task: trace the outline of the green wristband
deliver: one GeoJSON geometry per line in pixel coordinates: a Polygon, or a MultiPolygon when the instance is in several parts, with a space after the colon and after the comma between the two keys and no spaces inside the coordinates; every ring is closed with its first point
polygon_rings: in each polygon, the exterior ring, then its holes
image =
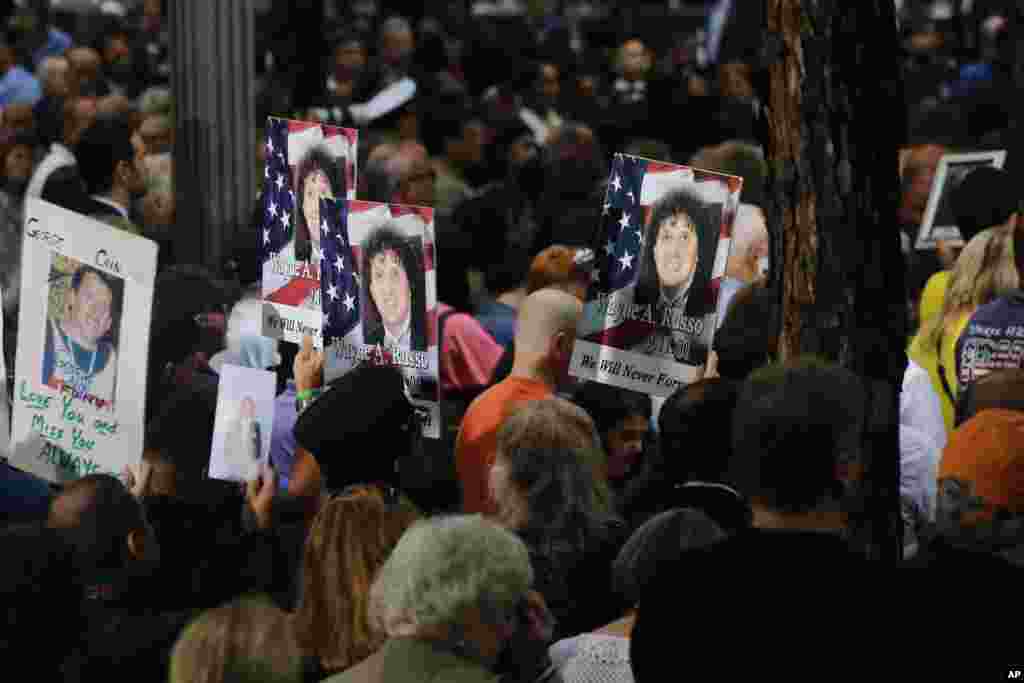
{"type": "Polygon", "coordinates": [[[320,388],[315,388],[311,389],[308,389],[298,392],[296,396],[297,400],[305,402],[314,400],[319,397],[322,391],[320,388]]]}

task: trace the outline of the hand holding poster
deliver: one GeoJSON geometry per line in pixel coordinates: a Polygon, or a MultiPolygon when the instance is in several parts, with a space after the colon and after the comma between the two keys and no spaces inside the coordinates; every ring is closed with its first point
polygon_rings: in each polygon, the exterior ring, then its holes
{"type": "Polygon", "coordinates": [[[304,335],[311,334],[317,347],[321,349],[320,255],[323,224],[320,215],[320,199],[351,198],[355,197],[357,131],[318,124],[270,118],[267,124],[266,159],[264,186],[262,197],[263,225],[259,237],[262,295],[264,301],[263,336],[300,344],[304,335]]]}
{"type": "Polygon", "coordinates": [[[98,472],[115,474],[138,461],[142,451],[146,369],[157,247],[154,243],[31,197],[25,205],[26,223],[23,256],[12,447],[14,465],[56,482],[98,472]]]}
{"type": "Polygon", "coordinates": [[[739,205],[742,178],[619,154],[614,159],[602,215],[600,235],[601,250],[578,330],[570,368],[571,375],[655,395],[668,396],[678,387],[698,380],[707,360],[715,325],[717,294],[729,254],[732,224],[739,205]]]}
{"type": "Polygon", "coordinates": [[[440,432],[436,290],[433,209],[393,205],[363,201],[325,202],[321,212],[327,216],[323,255],[323,291],[325,354],[325,380],[329,381],[365,362],[396,365],[402,371],[410,399],[420,412],[426,437],[439,438],[440,432]]]}
{"type": "Polygon", "coordinates": [[[923,219],[915,247],[919,250],[927,250],[936,249],[940,240],[946,242],[950,246],[963,246],[964,241],[956,223],[952,198],[955,191],[967,176],[974,170],[984,167],[993,167],[999,169],[1003,167],[1007,154],[1005,150],[963,154],[951,154],[943,155],[937,167],[923,219]]]}
{"type": "Polygon", "coordinates": [[[262,465],[268,462],[273,423],[276,388],[276,376],[273,372],[225,363],[220,372],[214,436],[211,449],[209,472],[211,478],[232,481],[248,481],[256,478],[262,465]]]}

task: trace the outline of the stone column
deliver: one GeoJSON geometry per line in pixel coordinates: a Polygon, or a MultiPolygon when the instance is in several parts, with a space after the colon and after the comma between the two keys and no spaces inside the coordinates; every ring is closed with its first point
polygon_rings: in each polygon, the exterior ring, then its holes
{"type": "Polygon", "coordinates": [[[256,139],[254,135],[254,0],[170,0],[169,16],[173,67],[172,85],[175,99],[176,140],[175,145],[175,182],[177,205],[177,230],[174,245],[176,262],[202,264],[219,270],[227,259],[232,242],[240,230],[247,230],[254,201],[258,194],[254,171],[256,139]]]}

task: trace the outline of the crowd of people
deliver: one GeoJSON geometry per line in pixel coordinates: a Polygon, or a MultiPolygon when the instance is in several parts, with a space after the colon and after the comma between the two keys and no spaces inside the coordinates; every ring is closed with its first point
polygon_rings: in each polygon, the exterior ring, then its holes
{"type": "MultiPolygon", "coordinates": [[[[688,12],[665,9],[662,34],[609,32],[622,8],[569,2],[560,14],[510,3],[484,3],[463,17],[365,15],[363,3],[329,3],[322,29],[330,47],[318,92],[290,89],[280,54],[261,75],[258,113],[359,128],[358,198],[435,207],[439,353],[443,424],[440,439],[426,439],[400,370],[367,362],[325,385],[323,353],[261,336],[259,211],[219,269],[176,260],[173,175],[173,126],[165,1],[105,4],[85,21],[59,29],[44,7],[13,11],[0,53],[0,265],[7,373],[15,367],[23,202],[38,197],[160,244],[146,380],[144,450],[128,469],[54,485],[0,461],[0,652],[38,652],[32,675],[48,680],[293,681],[653,681],[682,670],[681,641],[695,654],[724,634],[735,643],[739,621],[808,637],[832,608],[846,629],[872,609],[858,580],[882,552],[865,462],[898,455],[877,446],[876,394],[867,380],[816,356],[778,359],[779,298],[768,284],[771,227],[765,218],[767,164],[758,137],[761,109],[749,44],[756,27],[740,2],[690,3],[688,12]],[[591,277],[593,251],[612,151],[742,176],[745,180],[718,302],[710,359],[702,377],[664,398],[570,377],[569,364],[591,277]],[[268,464],[242,486],[208,477],[220,372],[226,363],[275,372],[277,386],[268,464]],[[362,121],[360,104],[405,77],[417,88],[380,119],[362,121]],[[808,599],[791,578],[810,569],[814,578],[859,577],[808,599]]],[[[899,406],[900,501],[893,506],[894,534],[903,533],[903,567],[1011,568],[1023,564],[1024,478],[1024,221],[1011,174],[990,168],[972,171],[950,199],[963,242],[920,251],[915,244],[938,162],[947,152],[990,148],[1006,135],[1011,115],[996,95],[1009,75],[1005,47],[1012,3],[982,2],[956,26],[924,1],[900,4],[912,129],[901,165],[903,199],[892,229],[906,256],[907,305],[914,323],[899,406]]],[[[48,357],[70,357],[111,324],[113,292],[99,271],[81,269],[68,279],[68,313],[54,327],[48,357]]]]}

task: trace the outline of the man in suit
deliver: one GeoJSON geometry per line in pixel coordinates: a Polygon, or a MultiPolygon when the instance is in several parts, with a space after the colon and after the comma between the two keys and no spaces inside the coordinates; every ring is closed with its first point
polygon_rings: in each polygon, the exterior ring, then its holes
{"type": "Polygon", "coordinates": [[[146,152],[145,143],[123,117],[98,118],[83,134],[75,150],[79,170],[89,196],[81,208],[80,212],[134,234],[141,234],[140,229],[133,223],[130,214],[133,201],[143,195],[146,189],[144,160],[146,152]]]}

